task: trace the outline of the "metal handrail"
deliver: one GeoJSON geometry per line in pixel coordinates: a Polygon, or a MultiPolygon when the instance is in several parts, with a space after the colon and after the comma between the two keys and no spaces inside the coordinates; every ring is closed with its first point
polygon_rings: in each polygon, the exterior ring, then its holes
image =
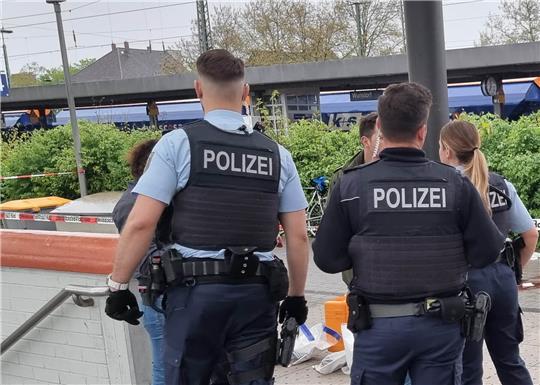
{"type": "Polygon", "coordinates": [[[109,288],[106,286],[91,287],[87,286],[73,285],[68,285],[42,307],[26,321],[6,338],[1,344],[0,354],[4,354],[10,347],[18,341],[40,322],[51,313],[67,299],[71,296],[76,305],[83,307],[89,307],[94,305],[94,300],[91,298],[84,298],[81,296],[92,297],[97,297],[109,295],[109,288]]]}

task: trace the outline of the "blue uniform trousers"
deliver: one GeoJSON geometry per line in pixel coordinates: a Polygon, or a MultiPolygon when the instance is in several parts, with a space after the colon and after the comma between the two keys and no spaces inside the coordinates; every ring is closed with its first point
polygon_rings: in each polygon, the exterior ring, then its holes
{"type": "Polygon", "coordinates": [[[353,362],[351,373],[351,385],[403,385],[408,371],[413,385],[458,385],[460,381],[461,368],[460,361],[465,339],[460,335],[460,324],[443,322],[440,318],[424,316],[419,317],[407,316],[408,317],[375,318],[371,328],[355,334],[355,340],[353,362]]]}
{"type": "MultiPolygon", "coordinates": [[[[234,352],[276,335],[277,321],[277,304],[270,299],[267,285],[259,283],[249,284],[220,284],[210,283],[197,285],[190,287],[177,287],[169,289],[167,293],[165,331],[165,352],[166,384],[171,385],[191,385],[228,384],[227,380],[223,373],[229,372],[219,370],[228,352],[234,352]]],[[[232,374],[241,374],[262,367],[265,354],[258,354],[246,362],[229,363],[232,374]]],[[[261,378],[241,385],[268,385],[272,383],[271,379],[261,378]]]]}
{"type": "MultiPolygon", "coordinates": [[[[532,380],[524,362],[519,355],[519,344],[523,339],[523,328],[518,300],[518,292],[514,274],[510,267],[502,263],[495,263],[481,269],[472,269],[469,273],[468,284],[473,293],[484,290],[492,297],[492,307],[487,317],[485,329],[485,341],[499,378],[502,385],[533,385],[532,380]]],[[[481,385],[483,372],[482,365],[483,359],[482,342],[472,342],[467,341],[463,356],[463,385],[481,385]]]]}

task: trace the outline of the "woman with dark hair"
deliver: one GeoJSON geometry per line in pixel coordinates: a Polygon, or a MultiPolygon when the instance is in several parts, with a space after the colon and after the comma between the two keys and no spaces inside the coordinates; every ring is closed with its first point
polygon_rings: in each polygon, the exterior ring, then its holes
{"type": "MultiPolygon", "coordinates": [[[[152,139],[139,143],[132,149],[128,155],[128,162],[132,176],[134,180],[128,183],[128,187],[116,205],[112,213],[114,222],[119,232],[121,232],[134,205],[137,195],[132,193],[132,190],[143,173],[145,169],[147,161],[157,141],[152,139]]],[[[164,347],[164,315],[148,305],[142,304],[141,309],[143,312],[143,324],[151,340],[152,350],[152,385],[165,385],[165,376],[163,359],[164,347]]],[[[160,251],[154,239],[150,246],[148,252],[135,277],[138,278],[145,273],[141,272],[147,264],[146,260],[160,251]]],[[[156,306],[160,307],[161,297],[156,302],[156,306]]]]}
{"type": "MultiPolygon", "coordinates": [[[[478,131],[474,125],[468,122],[456,120],[446,124],[441,130],[439,154],[442,162],[454,166],[470,179],[482,198],[485,208],[492,216],[493,220],[503,235],[514,233],[520,234],[524,241],[525,245],[520,254],[522,267],[529,261],[534,251],[538,237],[538,233],[530,216],[519,197],[514,186],[502,176],[488,171],[487,161],[480,148],[481,142],[478,131]]],[[[532,385],[532,381],[524,362],[519,355],[519,344],[523,339],[523,328],[518,300],[516,280],[510,261],[502,255],[497,261],[483,268],[471,268],[468,274],[468,284],[474,295],[483,290],[491,296],[492,305],[486,321],[484,339],[502,385],[532,385]]],[[[463,355],[463,368],[462,385],[482,385],[483,364],[482,351],[483,341],[477,342],[467,341],[463,355]]]]}

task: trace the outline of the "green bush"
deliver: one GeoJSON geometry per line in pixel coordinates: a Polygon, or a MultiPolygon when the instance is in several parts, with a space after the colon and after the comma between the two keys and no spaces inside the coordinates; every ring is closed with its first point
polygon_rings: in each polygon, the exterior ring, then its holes
{"type": "MultiPolygon", "coordinates": [[[[487,157],[491,169],[502,174],[515,185],[524,203],[535,218],[540,218],[540,111],[514,122],[503,120],[493,115],[463,115],[459,118],[473,122],[479,128],[483,141],[482,148],[487,157]]],[[[349,132],[331,131],[323,122],[303,120],[289,124],[277,138],[291,153],[298,169],[303,186],[308,186],[310,179],[322,175],[331,176],[333,172],[353,156],[360,148],[357,127],[349,132]]],[[[135,131],[131,133],[123,132],[113,126],[80,121],[82,156],[90,193],[104,191],[123,190],[130,178],[125,156],[134,144],[145,139],[158,138],[161,133],[147,130],[135,131]]],[[[1,175],[18,175],[44,171],[69,171],[75,169],[70,127],[66,126],[46,131],[38,131],[29,136],[3,143],[1,157],[1,175]]],[[[74,175],[26,180],[3,181],[2,186],[2,199],[10,199],[54,195],[70,198],[78,197],[78,178],[74,175]]]]}
{"type": "MultiPolygon", "coordinates": [[[[105,191],[121,191],[125,189],[130,177],[126,159],[126,155],[133,145],[146,139],[161,137],[159,131],[142,130],[130,132],[119,131],[114,125],[99,124],[86,121],[79,121],[83,166],[86,172],[88,193],[94,193],[105,191]]],[[[43,172],[75,171],[76,168],[71,135],[71,126],[67,125],[49,130],[40,130],[7,142],[2,143],[1,170],[1,175],[20,175],[43,172]]],[[[6,200],[55,195],[67,198],[75,198],[79,196],[78,177],[74,175],[2,181],[2,200],[6,200]]]]}
{"type": "Polygon", "coordinates": [[[290,151],[299,172],[300,178],[303,186],[309,186],[309,181],[313,178],[324,175],[329,177],[358,151],[360,144],[357,126],[349,132],[337,130],[330,131],[326,125],[319,121],[312,121],[302,120],[291,124],[288,128],[288,135],[280,138],[280,143],[290,151]]]}

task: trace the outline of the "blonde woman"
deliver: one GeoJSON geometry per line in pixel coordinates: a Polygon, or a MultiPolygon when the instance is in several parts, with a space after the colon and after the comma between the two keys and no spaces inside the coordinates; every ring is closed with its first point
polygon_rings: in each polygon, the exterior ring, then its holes
{"type": "MultiPolygon", "coordinates": [[[[481,142],[478,131],[474,125],[468,122],[456,120],[448,123],[441,129],[439,154],[442,162],[454,166],[469,178],[479,193],[486,209],[501,232],[505,235],[511,232],[521,234],[526,246],[521,252],[521,263],[523,267],[529,261],[534,251],[538,237],[533,221],[516,192],[514,186],[500,175],[489,171],[485,157],[480,148],[481,142]]],[[[487,319],[485,329],[485,341],[502,385],[533,385],[532,380],[524,362],[519,355],[519,344],[523,339],[523,329],[516,282],[514,273],[504,257],[484,268],[473,268],[469,271],[468,284],[474,294],[479,291],[486,291],[492,298],[492,307],[487,319]]],[[[477,342],[466,341],[463,357],[463,368],[462,385],[482,385],[482,349],[483,341],[477,342]]]]}

